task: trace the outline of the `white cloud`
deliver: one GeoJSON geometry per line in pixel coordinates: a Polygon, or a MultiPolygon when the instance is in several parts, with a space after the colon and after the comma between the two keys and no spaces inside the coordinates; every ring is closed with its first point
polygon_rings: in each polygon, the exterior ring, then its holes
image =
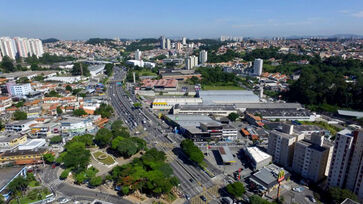
{"type": "Polygon", "coordinates": [[[363,18],[363,11],[359,11],[354,13],[351,15],[358,18],[363,18]]]}

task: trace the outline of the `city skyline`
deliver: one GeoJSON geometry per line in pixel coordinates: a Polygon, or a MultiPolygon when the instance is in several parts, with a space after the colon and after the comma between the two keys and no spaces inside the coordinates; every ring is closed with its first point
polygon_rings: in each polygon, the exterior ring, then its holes
{"type": "Polygon", "coordinates": [[[350,1],[349,5],[339,1],[323,1],[317,2],[310,0],[302,2],[296,1],[276,1],[272,2],[265,0],[257,2],[239,1],[221,2],[195,1],[172,2],[164,1],[150,2],[146,1],[130,2],[108,1],[107,3],[95,1],[81,1],[73,2],[69,1],[51,2],[40,0],[35,3],[21,0],[15,2],[5,0],[4,8],[0,16],[0,25],[0,36],[12,36],[33,37],[43,39],[53,37],[65,40],[83,40],[94,37],[112,38],[116,37],[125,38],[137,38],[156,37],[163,35],[171,37],[206,38],[217,38],[222,35],[252,37],[260,38],[278,36],[297,36],[349,34],[363,35],[363,8],[363,2],[356,0],[350,1]]]}

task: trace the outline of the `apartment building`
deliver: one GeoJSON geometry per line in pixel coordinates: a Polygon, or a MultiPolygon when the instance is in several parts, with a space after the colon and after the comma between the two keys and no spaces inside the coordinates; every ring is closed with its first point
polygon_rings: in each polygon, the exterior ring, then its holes
{"type": "Polygon", "coordinates": [[[291,167],[293,159],[294,151],[296,142],[301,140],[304,139],[304,134],[297,134],[293,132],[293,125],[284,125],[280,131],[274,130],[271,131],[269,136],[268,139],[268,154],[272,155],[273,159],[273,163],[274,162],[287,168],[291,167]]]}
{"type": "Polygon", "coordinates": [[[294,150],[294,154],[292,166],[292,170],[297,173],[301,175],[301,176],[314,182],[317,182],[325,178],[328,174],[331,160],[333,151],[333,145],[324,140],[324,136],[319,133],[313,133],[310,140],[305,139],[300,141],[296,142],[294,150]]]}
{"type": "Polygon", "coordinates": [[[335,142],[332,160],[328,178],[328,186],[336,186],[341,188],[345,188],[351,190],[359,196],[359,198],[363,199],[363,187],[362,183],[363,171],[363,163],[362,159],[363,155],[363,129],[357,130],[345,129],[337,133],[336,141],[335,142]]]}

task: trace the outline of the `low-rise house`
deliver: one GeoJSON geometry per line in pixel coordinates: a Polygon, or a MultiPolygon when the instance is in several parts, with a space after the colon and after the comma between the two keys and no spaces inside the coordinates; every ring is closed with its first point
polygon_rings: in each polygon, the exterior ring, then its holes
{"type": "Polygon", "coordinates": [[[43,154],[48,153],[48,150],[44,148],[40,148],[42,149],[24,150],[10,150],[0,154],[0,162],[4,163],[7,162],[11,162],[17,164],[17,165],[32,164],[42,163],[43,162],[42,157],[43,159],[43,154]]]}
{"type": "Polygon", "coordinates": [[[8,131],[13,131],[17,132],[30,130],[31,125],[36,124],[38,123],[36,121],[32,119],[27,119],[29,120],[25,120],[15,121],[11,122],[5,125],[5,130],[8,131]]]}

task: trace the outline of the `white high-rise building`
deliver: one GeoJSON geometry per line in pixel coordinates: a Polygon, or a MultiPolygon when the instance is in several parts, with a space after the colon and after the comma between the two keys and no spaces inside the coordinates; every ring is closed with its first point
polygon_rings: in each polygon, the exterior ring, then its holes
{"type": "Polygon", "coordinates": [[[28,84],[17,84],[11,85],[9,86],[10,90],[10,94],[13,96],[24,96],[32,92],[33,92],[32,88],[30,83],[26,83],[28,84]]]}
{"type": "Polygon", "coordinates": [[[263,60],[261,59],[255,59],[253,67],[253,74],[259,76],[262,74],[263,66],[263,60]]]}
{"type": "Polygon", "coordinates": [[[166,49],[171,49],[171,40],[170,39],[166,39],[166,49]]]}
{"type": "Polygon", "coordinates": [[[15,59],[17,51],[16,48],[14,41],[10,38],[8,37],[1,37],[0,40],[0,48],[2,55],[3,56],[7,56],[12,59],[15,59]]]}
{"type": "Polygon", "coordinates": [[[135,60],[141,60],[141,57],[142,53],[138,48],[135,52],[135,60]]]}
{"type": "Polygon", "coordinates": [[[192,69],[197,66],[198,66],[198,57],[193,55],[194,56],[191,56],[187,57],[185,61],[186,63],[186,67],[188,70],[192,69]]]}
{"type": "Polygon", "coordinates": [[[203,64],[207,62],[207,51],[203,50],[201,52],[200,50],[199,56],[199,60],[200,64],[203,64]]]}
{"type": "Polygon", "coordinates": [[[165,36],[161,36],[160,39],[160,47],[161,49],[165,49],[166,47],[166,40],[165,36]]]}
{"type": "Polygon", "coordinates": [[[30,39],[17,37],[13,39],[8,37],[1,37],[0,40],[0,51],[3,57],[4,56],[8,56],[12,59],[15,59],[17,56],[26,58],[34,55],[37,57],[42,57],[43,53],[44,53],[43,48],[43,46],[41,40],[37,39],[30,39]]]}
{"type": "Polygon", "coordinates": [[[353,130],[345,129],[337,133],[334,148],[333,155],[328,178],[328,185],[333,187],[336,186],[341,188],[345,188],[350,190],[357,194],[361,200],[363,197],[363,182],[362,178],[363,174],[363,159],[362,161],[363,153],[363,130],[353,130]]]}
{"type": "Polygon", "coordinates": [[[182,44],[185,45],[186,45],[186,37],[183,37],[182,40],[182,44]]]}

